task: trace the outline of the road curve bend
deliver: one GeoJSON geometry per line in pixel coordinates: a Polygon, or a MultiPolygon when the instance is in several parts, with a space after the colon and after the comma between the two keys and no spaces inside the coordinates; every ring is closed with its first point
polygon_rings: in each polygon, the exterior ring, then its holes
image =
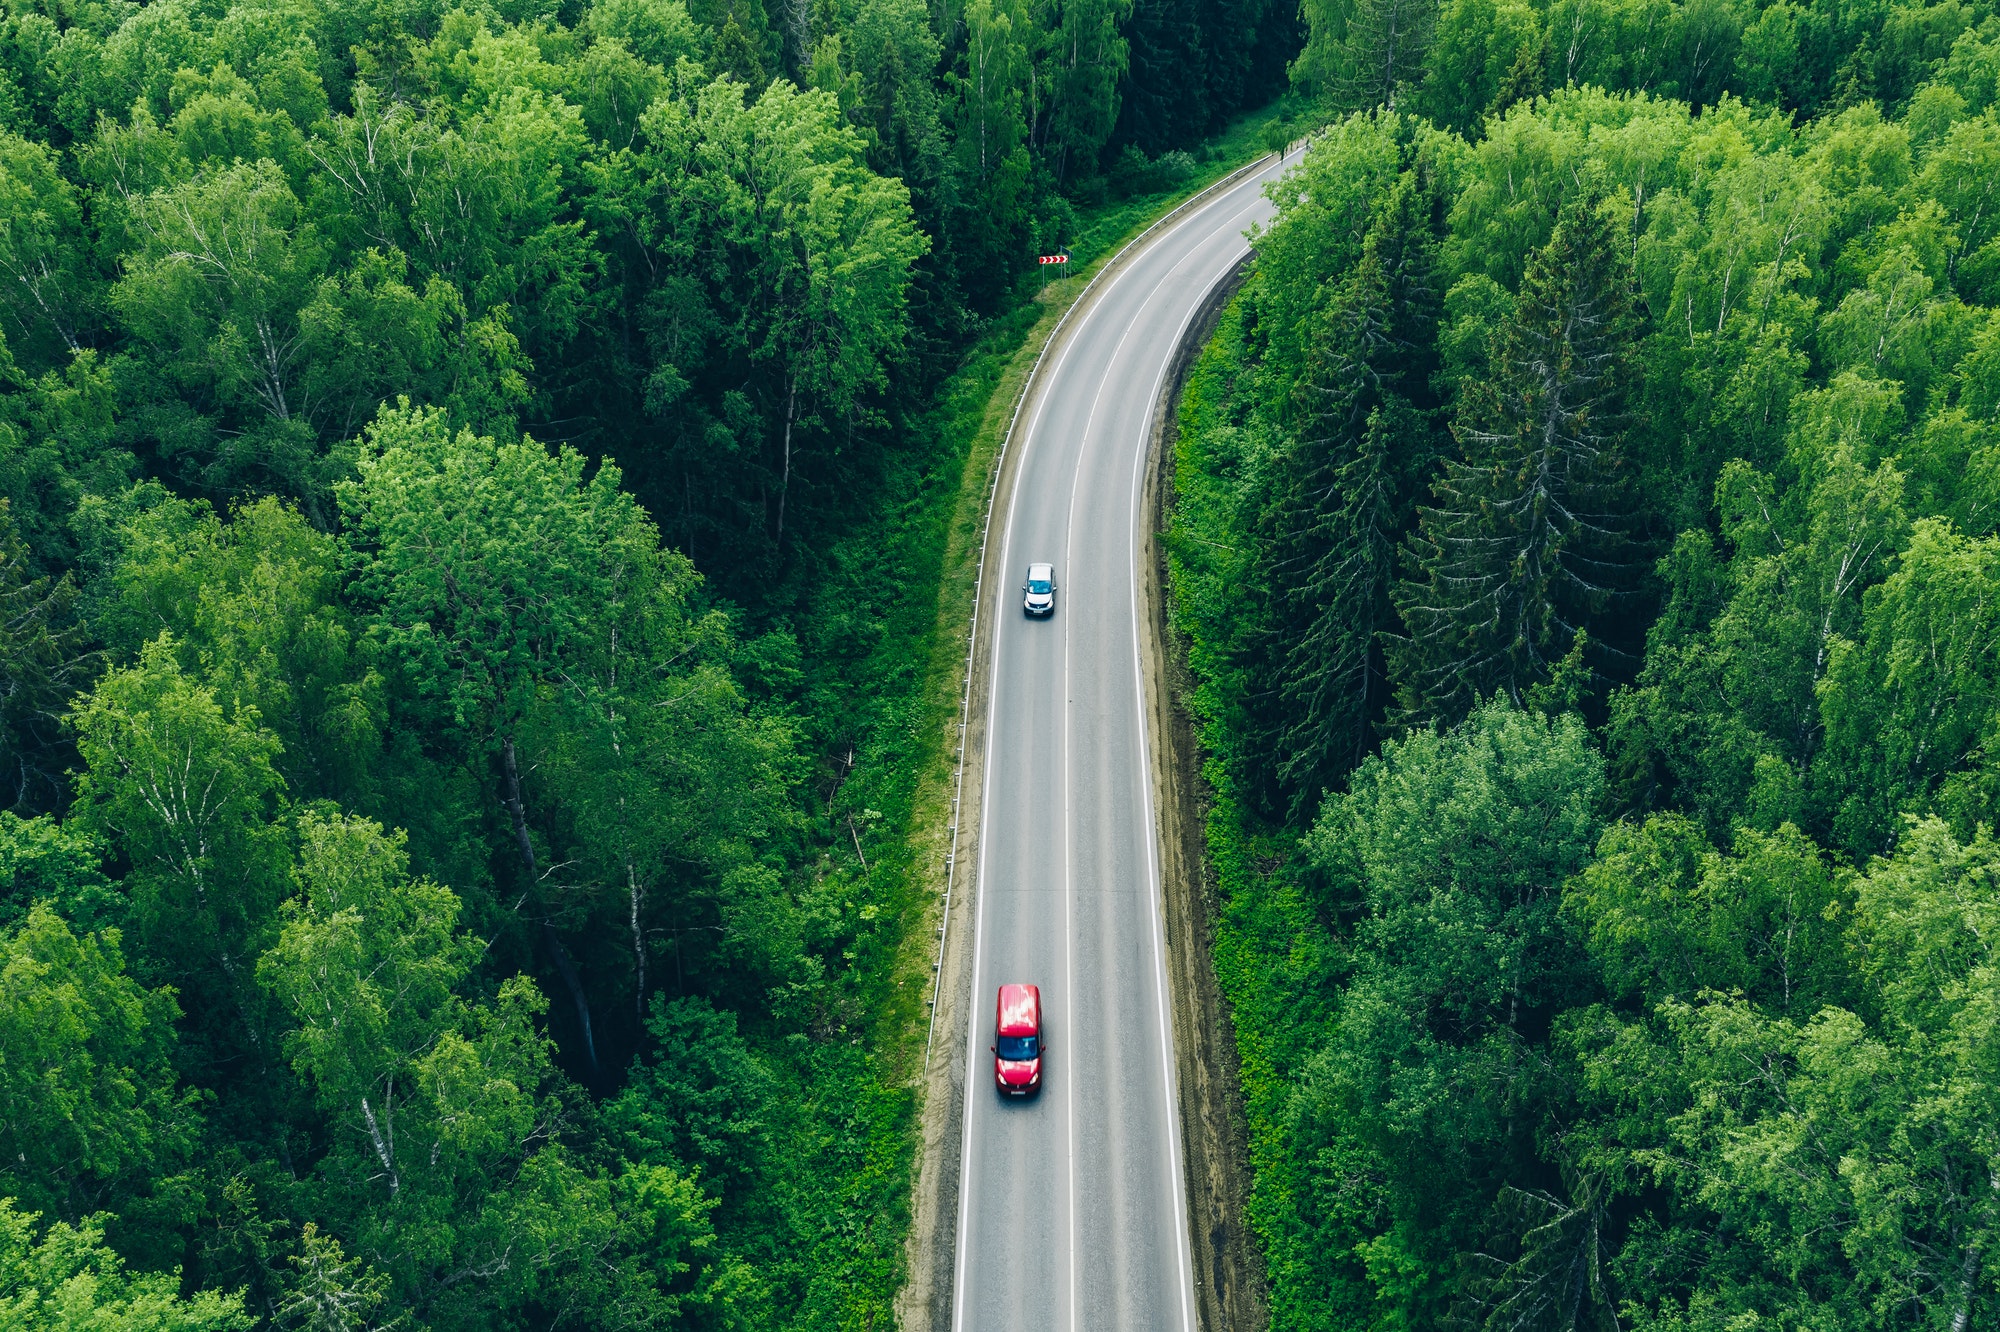
{"type": "Polygon", "coordinates": [[[1283,170],[1275,158],[1143,238],[1091,292],[1039,369],[1009,447],[1021,450],[1006,506],[996,584],[981,595],[990,662],[983,776],[951,1327],[957,1332],[1028,1328],[1196,1332],[1165,961],[1160,881],[1139,653],[1140,498],[1157,402],[1184,331],[1212,290],[1248,252],[1244,229],[1272,215],[1262,189],[1283,170]],[[1040,1097],[1003,1102],[990,1072],[996,988],[1016,980],[1041,985],[1050,1048],[1040,1097]],[[1057,566],[1057,610],[1048,621],[1024,618],[1019,584],[1030,561],[1057,566]]]}

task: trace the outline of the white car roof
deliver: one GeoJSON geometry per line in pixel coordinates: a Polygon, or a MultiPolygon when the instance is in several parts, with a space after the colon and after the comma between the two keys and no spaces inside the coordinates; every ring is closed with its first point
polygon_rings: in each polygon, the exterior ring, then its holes
{"type": "Polygon", "coordinates": [[[1028,578],[1033,579],[1053,579],[1053,565],[1049,563],[1031,563],[1028,567],[1028,578]]]}

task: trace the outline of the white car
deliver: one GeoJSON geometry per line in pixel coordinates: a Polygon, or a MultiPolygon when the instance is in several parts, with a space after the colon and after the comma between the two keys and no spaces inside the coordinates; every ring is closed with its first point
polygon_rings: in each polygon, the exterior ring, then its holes
{"type": "Polygon", "coordinates": [[[1028,566],[1027,580],[1024,586],[1024,613],[1029,616],[1047,617],[1053,615],[1056,589],[1053,566],[1049,563],[1032,563],[1028,566]]]}

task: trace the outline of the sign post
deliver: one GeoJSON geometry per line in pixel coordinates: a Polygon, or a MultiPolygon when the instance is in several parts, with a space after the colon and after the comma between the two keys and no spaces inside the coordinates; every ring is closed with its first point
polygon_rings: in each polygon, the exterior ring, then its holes
{"type": "MultiPolygon", "coordinates": [[[[1050,265],[1066,265],[1070,260],[1068,249],[1064,248],[1056,253],[1038,256],[1038,263],[1044,270],[1050,265]]],[[[1045,290],[1048,276],[1045,270],[1040,287],[1045,290]]]]}

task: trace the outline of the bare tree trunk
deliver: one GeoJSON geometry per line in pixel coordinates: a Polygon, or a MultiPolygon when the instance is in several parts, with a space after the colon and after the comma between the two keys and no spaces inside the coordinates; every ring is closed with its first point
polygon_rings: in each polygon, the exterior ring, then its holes
{"type": "MultiPolygon", "coordinates": [[[[572,998],[582,1032],[590,1075],[594,1082],[600,1071],[594,1044],[594,1034],[587,998],[572,961],[552,925],[544,918],[541,923],[542,936],[557,970],[572,998]]],[[[505,804],[512,817],[518,850],[529,875],[531,885],[539,881],[539,872],[525,816],[525,810],[521,795],[514,738],[510,735],[503,738],[503,766],[505,782],[505,804]]]]}
{"type": "Polygon", "coordinates": [[[645,954],[641,921],[641,891],[634,868],[628,856],[626,863],[628,882],[630,924],[636,971],[635,1009],[642,1027],[645,1019],[646,977],[645,954]]]}
{"type": "Polygon", "coordinates": [[[1968,1243],[1961,1268],[1959,1299],[1950,1324],[1951,1332],[1966,1332],[1969,1325],[1970,1307],[1978,1270],[1978,1253],[1976,1245],[1968,1243]]]}
{"type": "Polygon", "coordinates": [[[858,832],[850,815],[846,820],[855,849],[857,853],[857,857],[865,874],[869,872],[869,867],[858,839],[858,832]]]}
{"type": "MultiPolygon", "coordinates": [[[[1957,1305],[1950,1323],[1951,1332],[1965,1332],[1969,1325],[1971,1309],[1979,1267],[1977,1242],[1968,1238],[1960,1275],[1960,1287],[1957,1305]]],[[[1996,1201],[2000,1199],[2000,1167],[1989,1166],[1989,1188],[1986,1203],[1982,1210],[1990,1216],[1996,1201]]]]}
{"type": "Polygon", "coordinates": [[[533,883],[539,880],[539,870],[525,816],[524,803],[521,796],[515,741],[511,735],[503,739],[504,802],[512,818],[518,851],[533,883]]]}
{"type": "Polygon", "coordinates": [[[392,1199],[398,1196],[400,1187],[399,1176],[394,1164],[390,1148],[384,1137],[367,1097],[362,1096],[360,1102],[366,1124],[376,1153],[387,1176],[392,1199]]]}
{"type": "Polygon", "coordinates": [[[810,19],[806,0],[788,0],[785,9],[786,36],[793,51],[793,73],[800,84],[806,83],[812,61],[810,19]]]}
{"type": "Polygon", "coordinates": [[[796,378],[793,377],[788,392],[788,403],[784,434],[781,479],[776,527],[775,540],[781,543],[783,531],[788,492],[792,437],[795,419],[796,389],[796,378]]]}
{"type": "Polygon", "coordinates": [[[845,759],[839,760],[840,770],[836,775],[829,796],[827,808],[827,816],[830,820],[834,810],[834,805],[839,791],[855,767],[856,759],[854,748],[851,744],[845,759]]]}

